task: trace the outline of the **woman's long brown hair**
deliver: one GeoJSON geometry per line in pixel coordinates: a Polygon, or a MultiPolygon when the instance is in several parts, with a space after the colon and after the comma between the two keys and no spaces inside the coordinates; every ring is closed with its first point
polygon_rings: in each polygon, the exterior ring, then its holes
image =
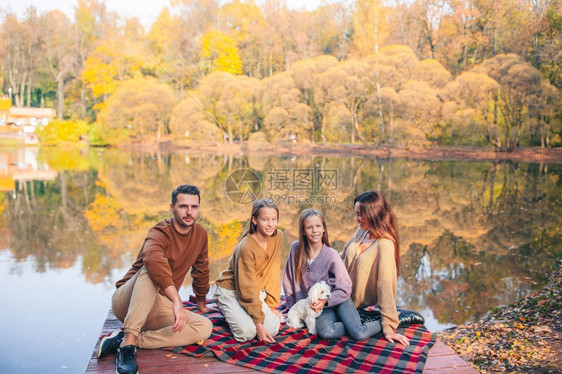
{"type": "Polygon", "coordinates": [[[400,253],[400,249],[396,218],[389,203],[381,193],[374,190],[370,190],[362,193],[355,197],[354,201],[354,205],[359,202],[361,216],[367,218],[365,223],[373,239],[387,238],[393,241],[395,247],[395,251],[394,255],[396,264],[397,274],[399,273],[400,253]]]}
{"type": "Polygon", "coordinates": [[[298,247],[295,259],[295,270],[297,283],[300,284],[302,280],[302,270],[304,267],[306,262],[310,257],[310,247],[306,237],[304,223],[306,219],[312,216],[317,216],[321,219],[324,230],[322,238],[322,243],[329,247],[331,246],[328,237],[328,231],[324,216],[320,211],[313,209],[306,209],[301,212],[299,220],[299,232],[298,247]]]}
{"type": "MultiPolygon", "coordinates": [[[[242,237],[255,233],[257,228],[255,224],[252,223],[252,218],[258,219],[261,208],[268,208],[275,209],[277,213],[277,218],[279,221],[279,210],[277,206],[273,201],[266,199],[261,199],[254,202],[250,219],[249,224],[248,230],[244,233],[242,237]]],[[[272,235],[273,236],[277,235],[277,227],[272,235]]]]}

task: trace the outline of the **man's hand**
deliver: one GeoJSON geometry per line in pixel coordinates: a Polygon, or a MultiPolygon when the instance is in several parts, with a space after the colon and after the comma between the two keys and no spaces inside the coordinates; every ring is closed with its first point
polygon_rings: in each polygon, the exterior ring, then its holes
{"type": "Polygon", "coordinates": [[[261,323],[256,323],[257,337],[259,341],[262,341],[266,343],[275,343],[275,341],[273,337],[261,323]]]}
{"type": "Polygon", "coordinates": [[[310,307],[316,312],[321,312],[325,305],[327,301],[325,300],[318,300],[317,302],[313,303],[310,304],[310,307]]]}
{"type": "Polygon", "coordinates": [[[173,310],[175,321],[173,327],[172,325],[172,330],[174,333],[182,331],[186,324],[187,320],[187,313],[183,306],[182,301],[175,287],[173,286],[169,286],[164,289],[164,293],[173,304],[173,310]]]}
{"type": "Polygon", "coordinates": [[[175,321],[172,330],[174,333],[179,332],[181,332],[184,328],[186,324],[187,320],[187,313],[183,306],[183,304],[180,300],[179,302],[174,302],[173,305],[173,311],[175,319],[175,321]]]}

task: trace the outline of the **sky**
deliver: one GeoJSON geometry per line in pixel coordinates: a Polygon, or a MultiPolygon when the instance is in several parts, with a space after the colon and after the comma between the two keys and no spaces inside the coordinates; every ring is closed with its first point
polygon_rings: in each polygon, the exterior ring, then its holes
{"type": "MultiPolygon", "coordinates": [[[[169,0],[105,0],[106,7],[111,10],[117,11],[123,18],[138,17],[142,24],[146,27],[150,26],[154,21],[163,7],[169,5],[169,0]]],[[[14,12],[19,16],[23,15],[26,8],[32,5],[37,8],[40,12],[58,9],[62,11],[71,19],[73,20],[74,10],[77,0],[0,0],[0,10],[5,10],[9,9],[14,12]]],[[[323,0],[287,0],[287,3],[290,8],[300,10],[305,9],[310,10],[317,7],[323,0]]],[[[226,3],[226,0],[221,0],[221,3],[226,3]]],[[[255,2],[260,4],[259,0],[255,2]]]]}

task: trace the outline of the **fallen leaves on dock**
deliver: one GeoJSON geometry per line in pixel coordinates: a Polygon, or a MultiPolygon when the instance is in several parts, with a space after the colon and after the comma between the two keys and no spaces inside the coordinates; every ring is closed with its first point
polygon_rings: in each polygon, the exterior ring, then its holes
{"type": "Polygon", "coordinates": [[[562,261],[558,262],[557,268],[553,273],[548,284],[543,289],[533,292],[522,299],[508,306],[501,306],[489,313],[479,321],[438,332],[437,337],[464,359],[482,373],[562,373],[562,298],[562,261]]]}

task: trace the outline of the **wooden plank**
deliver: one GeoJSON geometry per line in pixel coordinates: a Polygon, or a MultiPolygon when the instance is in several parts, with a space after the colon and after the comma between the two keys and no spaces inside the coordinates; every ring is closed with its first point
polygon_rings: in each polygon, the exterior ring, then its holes
{"type": "MultiPolygon", "coordinates": [[[[221,361],[214,357],[195,358],[184,354],[173,354],[172,352],[157,349],[153,350],[138,349],[137,354],[137,362],[139,366],[139,371],[144,374],[181,373],[199,373],[203,374],[222,373],[241,373],[246,374],[255,373],[255,370],[235,365],[228,364],[221,361]],[[171,354],[176,358],[165,357],[171,354]]],[[[98,338],[87,369],[86,373],[106,374],[115,373],[115,356],[110,356],[99,359],[97,357],[97,352],[100,342],[98,338]]],[[[118,320],[110,310],[101,332],[100,335],[108,334],[118,328],[122,327],[122,323],[118,320]]]]}
{"type": "Polygon", "coordinates": [[[433,347],[430,350],[423,371],[424,374],[442,374],[449,373],[453,371],[457,374],[473,374],[479,372],[476,370],[460,357],[453,351],[439,340],[437,340],[433,347]]]}
{"type": "MultiPolygon", "coordinates": [[[[146,374],[178,373],[217,374],[241,373],[246,374],[255,373],[256,370],[225,363],[214,357],[195,358],[184,354],[175,354],[170,351],[158,350],[150,350],[138,349],[137,354],[137,360],[139,367],[139,371],[146,374]],[[171,358],[166,356],[172,354],[171,358]]],[[[423,374],[447,374],[453,371],[457,374],[474,374],[478,372],[442,342],[438,340],[429,351],[423,374]]],[[[99,343],[98,339],[87,368],[86,373],[106,374],[115,373],[115,356],[110,356],[98,359],[97,354],[99,343]]],[[[100,335],[107,334],[116,329],[121,327],[122,323],[116,318],[110,309],[100,335]]]]}

